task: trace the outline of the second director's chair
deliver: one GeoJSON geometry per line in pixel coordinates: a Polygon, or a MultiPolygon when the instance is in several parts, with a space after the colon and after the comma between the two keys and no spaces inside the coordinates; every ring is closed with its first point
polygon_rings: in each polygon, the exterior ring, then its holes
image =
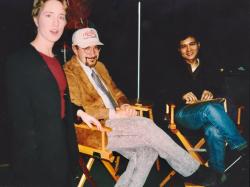
{"type": "MultiPolygon", "coordinates": [[[[208,166],[207,160],[206,162],[199,152],[205,152],[207,151],[203,148],[202,148],[205,143],[205,139],[202,137],[198,142],[193,145],[188,139],[180,130],[177,126],[174,119],[175,111],[175,106],[174,104],[168,105],[167,103],[166,107],[166,111],[165,112],[169,119],[169,123],[168,127],[173,134],[175,134],[180,141],[184,147],[194,159],[201,163],[200,164],[208,166]]],[[[160,187],[164,187],[176,173],[173,169],[162,181],[160,184],[160,187]]],[[[219,98],[211,100],[208,102],[219,102],[223,104],[224,105],[224,109],[227,113],[227,102],[225,98],[219,98]]],[[[189,183],[185,183],[185,187],[199,187],[199,185],[197,185],[189,183]]],[[[237,124],[240,125],[240,119],[237,119],[237,124]]]]}

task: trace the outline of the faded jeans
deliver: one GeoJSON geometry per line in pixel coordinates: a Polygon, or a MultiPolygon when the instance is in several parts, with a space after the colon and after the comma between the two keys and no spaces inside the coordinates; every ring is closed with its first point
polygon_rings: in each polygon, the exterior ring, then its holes
{"type": "Polygon", "coordinates": [[[247,147],[247,142],[240,134],[236,126],[232,120],[224,110],[223,106],[218,103],[201,103],[203,104],[191,105],[187,105],[176,112],[175,118],[176,122],[182,126],[194,130],[203,129],[205,135],[205,139],[207,144],[207,148],[209,156],[209,164],[212,168],[221,173],[225,171],[225,165],[224,161],[225,157],[225,142],[227,142],[231,150],[239,150],[243,147],[247,147]]]}

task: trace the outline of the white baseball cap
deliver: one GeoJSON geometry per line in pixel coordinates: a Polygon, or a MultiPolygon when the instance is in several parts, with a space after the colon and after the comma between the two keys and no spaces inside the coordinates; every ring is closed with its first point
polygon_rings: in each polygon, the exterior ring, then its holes
{"type": "Polygon", "coordinates": [[[72,38],[72,45],[76,45],[82,48],[84,48],[95,45],[104,45],[104,44],[100,42],[97,31],[93,28],[82,28],[84,29],[80,29],[74,32],[72,38]]]}

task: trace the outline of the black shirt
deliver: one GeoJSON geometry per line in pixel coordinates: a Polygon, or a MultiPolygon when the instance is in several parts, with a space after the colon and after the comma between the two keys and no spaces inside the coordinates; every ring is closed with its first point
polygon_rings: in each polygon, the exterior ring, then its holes
{"type": "Polygon", "coordinates": [[[173,80],[174,84],[175,85],[171,85],[173,91],[171,95],[171,100],[179,107],[183,105],[184,101],[182,100],[182,96],[187,93],[190,92],[194,93],[198,99],[200,99],[203,91],[206,90],[211,91],[214,96],[214,98],[223,96],[223,90],[224,82],[223,77],[219,71],[216,71],[216,69],[210,66],[207,66],[201,62],[197,68],[193,73],[191,70],[191,66],[183,61],[182,67],[179,67],[174,77],[175,80],[173,80]]]}

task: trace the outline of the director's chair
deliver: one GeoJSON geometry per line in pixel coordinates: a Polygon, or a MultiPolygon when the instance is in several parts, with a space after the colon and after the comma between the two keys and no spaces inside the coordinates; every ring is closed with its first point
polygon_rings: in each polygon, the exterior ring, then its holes
{"type": "MultiPolygon", "coordinates": [[[[86,125],[87,124],[82,123],[80,124],[75,126],[79,152],[83,154],[90,156],[86,165],[87,169],[90,171],[92,167],[95,160],[98,158],[105,167],[115,181],[117,181],[119,177],[116,174],[118,170],[119,158],[121,157],[117,156],[114,156],[113,152],[109,150],[106,148],[108,140],[107,139],[107,132],[111,132],[111,129],[107,127],[103,127],[103,131],[99,131],[95,126],[91,128],[86,125]]],[[[87,175],[83,174],[78,185],[78,187],[82,187],[84,184],[86,180],[86,176],[87,175]]]]}
{"type": "MultiPolygon", "coordinates": [[[[112,151],[107,149],[106,147],[108,143],[107,133],[113,130],[112,129],[104,126],[103,127],[104,131],[99,131],[95,126],[92,128],[88,127],[86,124],[82,123],[78,125],[75,125],[75,127],[77,138],[79,152],[89,156],[89,159],[86,165],[87,169],[90,171],[95,160],[99,159],[108,171],[114,180],[116,181],[120,178],[117,174],[119,167],[120,160],[120,156],[115,156],[112,151]]],[[[152,106],[147,104],[143,104],[135,103],[131,106],[138,112],[138,116],[142,116],[147,117],[153,120],[152,106]]],[[[86,180],[86,178],[85,174],[83,174],[80,180],[78,187],[82,187],[84,184],[86,180]]],[[[160,167],[158,159],[156,163],[157,169],[159,172],[160,168],[160,167]]]]}
{"type": "MultiPolygon", "coordinates": [[[[208,166],[207,160],[206,162],[199,153],[200,152],[206,152],[206,150],[202,148],[205,143],[205,139],[203,138],[200,139],[196,144],[192,145],[192,144],[184,134],[178,129],[174,119],[175,111],[175,107],[177,107],[173,104],[170,105],[170,107],[167,103],[165,112],[169,119],[169,125],[168,127],[172,133],[176,135],[181,142],[184,147],[194,159],[196,159],[200,164],[208,166]]],[[[176,173],[173,169],[162,181],[160,184],[160,187],[164,187],[176,173]]],[[[215,99],[207,101],[205,102],[219,102],[223,104],[225,112],[227,112],[227,102],[225,98],[219,98],[215,99]]],[[[200,185],[196,185],[191,183],[184,183],[185,187],[200,187],[200,185]]],[[[242,116],[239,116],[239,118],[237,118],[237,124],[240,125],[240,117],[242,116]]],[[[241,108],[238,112],[240,111],[240,115],[241,115],[241,108]]],[[[201,102],[198,101],[196,104],[201,102]]]]}

